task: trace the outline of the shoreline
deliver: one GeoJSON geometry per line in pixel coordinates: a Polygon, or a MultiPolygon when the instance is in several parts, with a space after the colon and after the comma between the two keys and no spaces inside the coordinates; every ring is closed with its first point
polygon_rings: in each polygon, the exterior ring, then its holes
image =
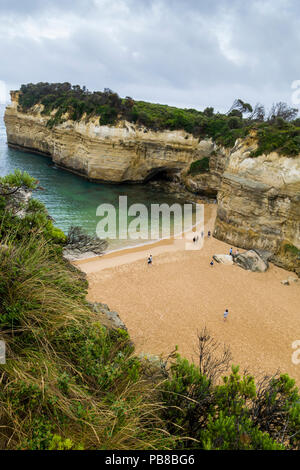
{"type": "MultiPolygon", "coordinates": [[[[143,243],[138,245],[121,248],[107,252],[101,255],[75,260],[71,263],[80,268],[84,268],[84,272],[94,272],[130,262],[134,262],[140,259],[145,259],[149,256],[150,252],[155,256],[168,252],[173,252],[183,250],[185,250],[186,243],[189,243],[189,236],[191,241],[194,233],[197,233],[197,227],[204,230],[204,237],[208,230],[212,230],[217,208],[216,204],[205,204],[205,210],[208,214],[208,219],[206,223],[204,219],[204,227],[196,224],[186,231],[169,238],[167,237],[156,240],[143,243]],[[92,268],[92,265],[88,266],[90,263],[94,263],[92,268]]],[[[189,251],[198,251],[202,248],[201,238],[198,243],[191,247],[189,251]]]]}

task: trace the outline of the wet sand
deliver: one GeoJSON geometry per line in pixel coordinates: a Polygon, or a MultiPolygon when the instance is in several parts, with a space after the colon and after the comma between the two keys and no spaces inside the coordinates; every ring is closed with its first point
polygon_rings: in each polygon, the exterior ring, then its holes
{"type": "MultiPolygon", "coordinates": [[[[232,362],[258,376],[264,373],[273,373],[278,370],[289,373],[300,384],[300,366],[292,363],[292,343],[296,340],[300,340],[300,282],[285,287],[279,282],[292,274],[271,264],[267,273],[255,273],[244,270],[236,266],[227,266],[215,263],[214,268],[209,265],[213,254],[228,253],[230,246],[215,239],[205,237],[204,245],[201,250],[184,250],[184,241],[162,241],[153,245],[123,251],[75,263],[88,274],[89,288],[88,300],[107,303],[111,310],[116,310],[126,325],[138,352],[167,356],[178,345],[180,354],[197,362],[197,332],[206,326],[215,339],[230,347],[233,357],[232,362]],[[153,256],[153,266],[148,266],[146,260],[150,252],[153,256]],[[225,307],[229,309],[228,321],[223,322],[223,314],[225,307]]],[[[215,206],[207,206],[205,214],[206,222],[205,233],[213,228],[215,206]]]]}

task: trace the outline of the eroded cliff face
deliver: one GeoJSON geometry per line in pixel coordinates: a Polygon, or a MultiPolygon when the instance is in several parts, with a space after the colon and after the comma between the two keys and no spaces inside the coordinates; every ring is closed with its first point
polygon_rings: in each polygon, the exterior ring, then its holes
{"type": "Polygon", "coordinates": [[[299,257],[300,241],[300,157],[287,157],[274,153],[253,158],[248,155],[256,148],[255,130],[247,139],[237,141],[233,149],[225,149],[216,145],[209,139],[200,141],[192,135],[182,131],[169,131],[155,132],[122,120],[115,126],[100,126],[97,118],[75,122],[67,119],[61,124],[51,129],[46,126],[49,117],[41,115],[42,107],[38,104],[30,112],[24,113],[18,111],[18,93],[12,93],[12,104],[7,107],[5,116],[8,144],[50,156],[57,165],[95,181],[114,182],[144,182],[162,171],[177,177],[187,189],[197,194],[218,195],[218,209],[214,233],[215,237],[236,246],[247,249],[261,249],[271,253],[271,260],[280,266],[294,270],[300,275],[300,261],[299,257]],[[188,172],[191,162],[209,157],[209,170],[192,177],[188,172]]]}
{"type": "Polygon", "coordinates": [[[255,148],[255,143],[251,137],[243,141],[238,141],[232,150],[222,178],[222,182],[218,194],[218,208],[214,236],[233,245],[248,249],[254,248],[271,252],[271,260],[280,266],[294,270],[300,275],[300,260],[297,252],[300,248],[300,156],[294,157],[281,156],[275,152],[255,158],[249,157],[249,152],[255,148]]]}
{"type": "Polygon", "coordinates": [[[6,108],[5,116],[8,144],[27,150],[41,153],[50,156],[55,164],[70,170],[95,181],[114,182],[142,182],[146,181],[157,173],[164,171],[170,174],[178,174],[184,169],[188,168],[191,162],[208,155],[213,151],[214,147],[211,141],[201,141],[185,131],[169,131],[155,132],[135,125],[125,121],[121,121],[115,126],[100,126],[98,118],[76,122],[66,119],[63,123],[52,128],[46,126],[49,116],[41,115],[42,105],[37,105],[29,112],[24,113],[18,111],[18,93],[11,93],[12,104],[6,108]]]}

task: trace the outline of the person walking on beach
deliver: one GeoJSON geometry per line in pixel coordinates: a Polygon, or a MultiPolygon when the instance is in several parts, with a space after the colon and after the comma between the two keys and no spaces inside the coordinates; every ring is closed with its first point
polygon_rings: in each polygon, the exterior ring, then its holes
{"type": "Polygon", "coordinates": [[[210,266],[213,267],[214,265],[214,263],[213,258],[210,263],[210,266]]]}
{"type": "Polygon", "coordinates": [[[224,321],[226,321],[229,313],[228,309],[226,309],[224,313],[224,321]]]}
{"type": "Polygon", "coordinates": [[[148,258],[148,260],[147,263],[148,261],[148,265],[149,267],[152,263],[152,255],[150,254],[148,258]]]}
{"type": "Polygon", "coordinates": [[[229,251],[229,253],[232,257],[233,251],[232,246],[229,251]]]}
{"type": "Polygon", "coordinates": [[[208,238],[210,238],[211,234],[210,230],[209,232],[208,230],[208,238]]]}

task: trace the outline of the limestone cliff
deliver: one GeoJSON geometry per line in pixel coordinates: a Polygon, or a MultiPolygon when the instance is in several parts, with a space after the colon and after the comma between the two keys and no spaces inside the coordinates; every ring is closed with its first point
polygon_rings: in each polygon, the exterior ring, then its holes
{"type": "Polygon", "coordinates": [[[210,139],[201,140],[182,130],[172,131],[153,131],[125,121],[120,121],[114,126],[99,125],[99,118],[82,119],[76,122],[64,117],[64,122],[52,128],[47,127],[48,116],[42,115],[43,105],[36,105],[27,112],[18,111],[18,92],[12,92],[12,104],[6,108],[5,120],[9,145],[41,153],[50,156],[57,165],[79,174],[91,180],[109,182],[144,182],[161,172],[178,177],[190,191],[201,194],[218,195],[218,209],[214,236],[229,243],[247,249],[255,248],[269,251],[275,263],[300,273],[299,251],[300,247],[300,155],[292,157],[282,156],[275,152],[253,158],[249,154],[257,148],[256,135],[254,130],[245,140],[237,140],[233,148],[225,148],[218,146],[210,139]],[[192,177],[189,172],[190,164],[205,157],[209,158],[209,169],[192,177]]]}
{"type": "Polygon", "coordinates": [[[91,180],[106,182],[142,182],[146,181],[157,173],[164,171],[171,174],[178,173],[189,166],[192,161],[199,159],[213,151],[214,145],[209,141],[205,140],[201,141],[185,131],[167,131],[155,132],[126,121],[121,121],[115,126],[99,126],[99,118],[85,120],[85,116],[78,122],[66,119],[63,123],[52,128],[46,126],[49,116],[42,115],[43,105],[36,105],[28,112],[19,112],[18,107],[18,92],[11,92],[12,103],[6,109],[5,116],[8,144],[25,150],[37,152],[50,156],[55,164],[86,177],[91,180]]]}
{"type": "Polygon", "coordinates": [[[243,141],[238,141],[232,150],[222,178],[222,182],[218,194],[218,208],[214,234],[216,238],[246,249],[254,248],[269,251],[271,255],[271,260],[278,265],[294,270],[300,275],[300,156],[290,157],[282,156],[275,152],[254,158],[248,156],[255,146],[255,140],[250,137],[243,141]]]}

